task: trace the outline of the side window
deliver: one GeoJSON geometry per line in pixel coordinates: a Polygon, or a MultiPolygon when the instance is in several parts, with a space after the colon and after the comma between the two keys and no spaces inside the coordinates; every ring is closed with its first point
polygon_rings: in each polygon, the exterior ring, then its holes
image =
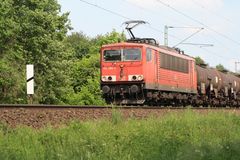
{"type": "Polygon", "coordinates": [[[152,59],[152,49],[148,48],[146,50],[146,57],[147,61],[151,61],[152,59]]]}

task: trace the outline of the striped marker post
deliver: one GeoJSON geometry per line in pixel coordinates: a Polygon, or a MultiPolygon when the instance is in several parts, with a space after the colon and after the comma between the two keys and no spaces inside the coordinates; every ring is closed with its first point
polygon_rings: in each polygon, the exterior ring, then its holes
{"type": "Polygon", "coordinates": [[[33,102],[34,86],[34,66],[31,64],[27,65],[26,66],[26,75],[27,81],[26,79],[27,85],[27,90],[28,100],[31,105],[33,102]]]}

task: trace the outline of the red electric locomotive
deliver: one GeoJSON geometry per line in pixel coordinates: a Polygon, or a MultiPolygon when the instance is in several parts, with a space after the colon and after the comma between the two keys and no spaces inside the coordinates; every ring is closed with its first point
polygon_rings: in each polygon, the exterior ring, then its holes
{"type": "Polygon", "coordinates": [[[106,100],[126,104],[143,104],[146,100],[159,99],[159,93],[165,100],[177,96],[172,93],[182,93],[182,99],[186,99],[191,94],[197,93],[195,62],[194,59],[169,48],[159,46],[159,47],[150,44],[140,43],[125,42],[123,43],[119,43],[107,45],[104,45],[101,50],[101,82],[102,90],[105,95],[106,100]]]}
{"type": "Polygon", "coordinates": [[[131,31],[131,29],[139,24],[146,23],[142,21],[129,21],[131,22],[126,22],[127,26],[126,28],[129,32],[132,38],[126,42],[111,44],[102,46],[101,51],[101,87],[104,97],[108,103],[123,104],[137,104],[160,105],[178,105],[209,106],[240,106],[240,78],[231,73],[224,73],[212,68],[197,66],[195,64],[195,59],[174,48],[158,45],[154,39],[148,38],[135,38],[131,31]],[[133,23],[136,23],[131,27],[128,26],[133,23]]]}
{"type": "Polygon", "coordinates": [[[167,102],[175,98],[177,100],[183,102],[197,92],[195,61],[192,57],[186,55],[174,49],[167,47],[158,45],[154,39],[149,38],[139,39],[134,37],[126,42],[111,44],[102,46],[101,51],[101,87],[105,98],[108,102],[112,102],[124,104],[143,104],[147,102],[153,103],[158,101],[167,102]]]}

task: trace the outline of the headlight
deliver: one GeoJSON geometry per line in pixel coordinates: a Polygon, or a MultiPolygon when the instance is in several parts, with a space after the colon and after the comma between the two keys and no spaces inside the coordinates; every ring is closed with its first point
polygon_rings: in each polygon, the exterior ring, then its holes
{"type": "Polygon", "coordinates": [[[129,75],[128,78],[129,81],[139,81],[143,80],[143,75],[129,75]]]}
{"type": "Polygon", "coordinates": [[[106,76],[102,76],[102,81],[106,81],[107,79],[107,77],[106,76]]]}
{"type": "Polygon", "coordinates": [[[116,76],[112,75],[108,75],[110,76],[102,76],[102,81],[116,81],[116,76]]]}
{"type": "Polygon", "coordinates": [[[141,75],[139,75],[138,78],[139,81],[143,80],[143,76],[141,75]]]}

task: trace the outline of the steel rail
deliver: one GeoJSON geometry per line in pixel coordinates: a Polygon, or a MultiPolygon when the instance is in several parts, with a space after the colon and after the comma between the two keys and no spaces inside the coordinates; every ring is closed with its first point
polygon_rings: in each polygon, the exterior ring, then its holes
{"type": "Polygon", "coordinates": [[[240,108],[230,107],[175,107],[167,106],[169,107],[155,106],[98,106],[90,105],[92,106],[86,105],[58,105],[40,104],[0,104],[0,109],[3,108],[7,109],[8,108],[21,109],[19,108],[32,109],[40,109],[38,108],[45,109],[144,109],[148,110],[149,109],[160,109],[178,110],[184,110],[188,109],[195,110],[240,110],[240,108]]]}

